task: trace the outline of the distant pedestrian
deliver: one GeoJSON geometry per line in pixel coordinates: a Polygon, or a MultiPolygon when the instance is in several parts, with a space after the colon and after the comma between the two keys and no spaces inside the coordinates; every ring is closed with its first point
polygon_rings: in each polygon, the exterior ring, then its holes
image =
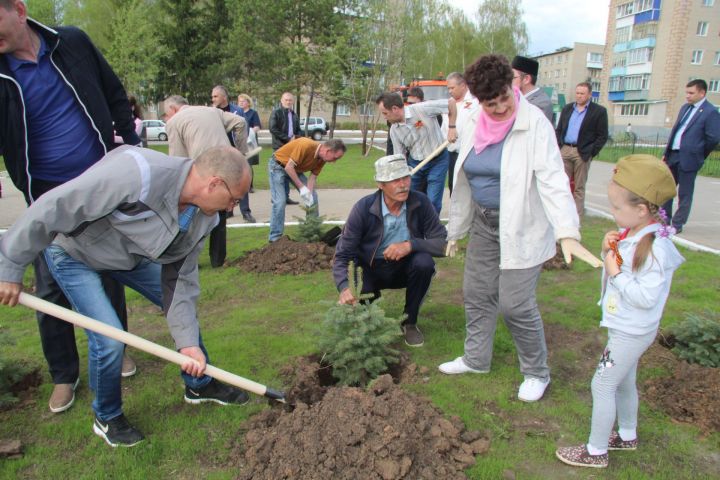
{"type": "Polygon", "coordinates": [[[562,111],[556,131],[557,140],[565,167],[565,171],[573,186],[573,194],[578,215],[582,221],[584,213],[585,191],[591,160],[598,155],[608,139],[608,118],[607,111],[603,106],[591,101],[592,91],[591,85],[585,81],[576,86],[575,95],[576,101],[565,106],[562,111]]]}
{"type": "Polygon", "coordinates": [[[705,160],[718,144],[720,140],[720,114],[717,107],[706,100],[707,83],[699,78],[689,82],[686,86],[686,98],[688,103],[681,108],[676,122],[671,131],[670,137],[663,155],[663,159],[670,169],[676,184],[678,185],[679,203],[677,210],[673,215],[673,201],[672,197],[663,207],[677,233],[681,233],[688,219],[693,199],[695,179],[705,160]]]}
{"type": "MultiPolygon", "coordinates": [[[[270,116],[269,127],[272,139],[272,149],[275,151],[295,138],[299,138],[302,134],[299,124],[299,118],[294,109],[295,98],[293,94],[289,92],[284,92],[281,97],[280,103],[280,107],[274,109],[270,116]]],[[[291,199],[289,195],[289,182],[286,182],[285,188],[286,194],[285,205],[296,205],[300,202],[291,199]]]]}
{"type": "Polygon", "coordinates": [[[514,74],[513,81],[513,86],[519,88],[530,104],[534,105],[542,111],[551,123],[553,122],[553,106],[550,97],[546,94],[544,90],[536,86],[539,67],[538,62],[533,59],[521,56],[515,56],[512,62],[512,66],[514,74]]]}

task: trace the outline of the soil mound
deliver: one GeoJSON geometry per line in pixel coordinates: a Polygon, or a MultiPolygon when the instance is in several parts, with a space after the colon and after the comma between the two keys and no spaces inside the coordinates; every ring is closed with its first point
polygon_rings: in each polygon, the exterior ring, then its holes
{"type": "Polygon", "coordinates": [[[662,358],[666,367],[670,367],[672,375],[668,377],[653,378],[644,383],[645,388],[644,397],[657,408],[661,409],[677,421],[690,423],[700,428],[703,432],[708,433],[720,431],[720,401],[717,396],[720,391],[720,369],[707,367],[695,364],[690,364],[683,360],[677,359],[675,355],[665,350],[663,355],[662,348],[658,345],[654,345],[648,353],[655,354],[651,357],[662,358]],[[673,358],[668,363],[668,357],[673,358]]]}
{"type": "Polygon", "coordinates": [[[238,478],[243,480],[282,479],[383,479],[466,479],[463,471],[475,463],[475,455],[489,450],[490,441],[478,432],[466,431],[459,418],[447,418],[426,400],[396,387],[390,374],[381,376],[367,390],[350,387],[322,387],[315,364],[315,386],[307,381],[308,365],[300,362],[300,383],[288,390],[289,398],[294,398],[295,408],[290,411],[279,408],[266,410],[252,419],[244,440],[244,453],[239,455],[240,471],[238,478]]]}
{"type": "Polygon", "coordinates": [[[296,275],[331,269],[334,248],[322,242],[310,243],[296,242],[284,236],[274,242],[269,243],[261,248],[248,252],[245,256],[231,263],[248,272],[271,273],[296,275]]]}

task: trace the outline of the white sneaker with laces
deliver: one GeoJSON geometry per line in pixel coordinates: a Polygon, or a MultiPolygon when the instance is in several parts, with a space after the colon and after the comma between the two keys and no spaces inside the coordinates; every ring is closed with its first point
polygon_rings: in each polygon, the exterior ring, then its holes
{"type": "Polygon", "coordinates": [[[455,360],[441,364],[438,368],[442,373],[448,374],[477,373],[488,373],[488,371],[474,369],[466,365],[462,357],[457,357],[455,360]]]}
{"type": "Polygon", "coordinates": [[[525,402],[534,402],[542,398],[546,389],[550,382],[550,377],[545,381],[536,377],[526,376],[524,382],[520,385],[518,393],[518,399],[525,402]]]}

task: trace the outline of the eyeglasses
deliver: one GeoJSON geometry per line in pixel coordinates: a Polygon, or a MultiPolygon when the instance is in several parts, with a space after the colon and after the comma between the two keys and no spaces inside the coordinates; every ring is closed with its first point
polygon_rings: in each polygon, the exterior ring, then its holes
{"type": "Polygon", "coordinates": [[[238,206],[241,201],[244,197],[237,199],[234,197],[228,185],[225,180],[219,177],[218,177],[222,182],[230,195],[232,202],[233,206],[238,206]]]}

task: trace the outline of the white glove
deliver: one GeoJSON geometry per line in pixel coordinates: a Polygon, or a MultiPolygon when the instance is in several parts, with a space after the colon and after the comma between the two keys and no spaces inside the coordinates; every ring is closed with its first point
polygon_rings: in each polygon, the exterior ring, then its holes
{"type": "Polygon", "coordinates": [[[449,240],[447,243],[446,249],[445,253],[446,257],[451,257],[449,258],[455,257],[458,248],[457,245],[457,241],[455,240],[449,240]]]}
{"type": "Polygon", "coordinates": [[[314,200],[312,192],[305,186],[302,186],[299,192],[301,199],[306,207],[309,208],[314,204],[314,200]]]}

